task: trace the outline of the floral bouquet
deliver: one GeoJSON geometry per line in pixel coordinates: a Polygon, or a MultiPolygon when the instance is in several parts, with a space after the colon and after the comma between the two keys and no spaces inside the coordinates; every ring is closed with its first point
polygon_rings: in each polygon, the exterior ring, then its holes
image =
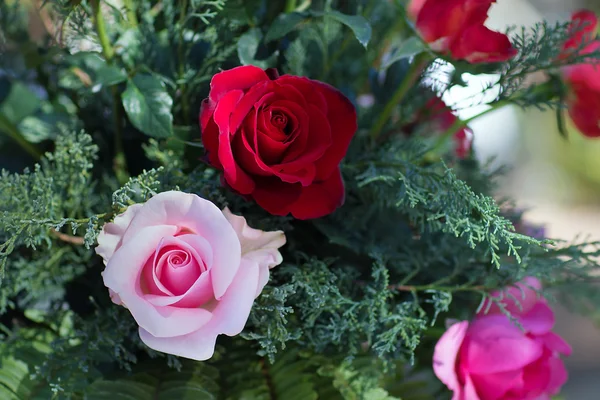
{"type": "Polygon", "coordinates": [[[600,302],[595,285],[597,244],[566,243],[545,238],[543,230],[529,226],[510,200],[493,200],[496,173],[481,167],[473,152],[470,120],[503,106],[535,107],[556,113],[559,129],[569,120],[587,137],[600,137],[600,57],[596,15],[586,10],[575,13],[570,21],[498,32],[484,26],[493,0],[139,0],[4,0],[0,2],[0,207],[1,399],[368,399],[542,400],[556,395],[568,378],[562,359],[572,348],[553,331],[555,302],[590,315],[600,302]],[[483,113],[468,119],[459,119],[450,91],[479,73],[493,78],[468,105],[488,105],[483,113]]]}

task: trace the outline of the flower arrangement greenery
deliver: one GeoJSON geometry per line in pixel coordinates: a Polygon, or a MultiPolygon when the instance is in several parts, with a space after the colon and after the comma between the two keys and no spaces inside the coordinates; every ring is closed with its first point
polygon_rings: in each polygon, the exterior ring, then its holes
{"type": "Polygon", "coordinates": [[[585,136],[598,137],[598,52],[595,15],[587,10],[576,13],[571,21],[495,32],[484,25],[492,0],[139,0],[0,1],[0,215],[0,327],[0,399],[441,399],[550,399],[568,378],[560,357],[572,350],[553,330],[553,300],[590,314],[600,301],[595,285],[597,243],[572,244],[549,239],[528,224],[509,200],[493,200],[495,176],[482,169],[473,153],[469,120],[460,120],[443,99],[468,74],[494,73],[499,78],[483,90],[490,111],[509,104],[555,110],[560,132],[566,115],[585,136]],[[543,75],[542,83],[528,84],[531,74],[543,75]]]}

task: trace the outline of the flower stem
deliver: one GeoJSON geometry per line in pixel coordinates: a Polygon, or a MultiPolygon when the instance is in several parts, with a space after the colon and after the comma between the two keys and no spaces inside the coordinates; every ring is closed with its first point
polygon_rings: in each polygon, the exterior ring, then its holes
{"type": "Polygon", "coordinates": [[[414,292],[431,290],[452,292],[465,291],[473,291],[478,292],[485,291],[487,288],[481,285],[477,286],[455,286],[457,287],[450,286],[424,285],[425,286],[402,285],[391,285],[387,287],[389,290],[404,291],[414,292]]]}
{"type": "MultiPolygon", "coordinates": [[[[114,152],[113,169],[118,180],[122,185],[127,181],[129,177],[123,143],[123,131],[121,105],[121,99],[117,86],[112,86],[111,91],[113,99],[113,104],[114,140],[114,152]]],[[[103,54],[107,64],[112,64],[115,53],[107,33],[105,23],[100,4],[100,0],[91,0],[91,4],[94,18],[94,23],[102,49],[103,54]]]]}
{"type": "Polygon", "coordinates": [[[108,64],[111,62],[114,55],[114,50],[111,45],[106,29],[105,23],[100,5],[100,0],[91,0],[91,7],[92,5],[94,23],[100,42],[102,49],[103,54],[108,64]]]}
{"type": "Polygon", "coordinates": [[[17,127],[9,120],[4,115],[0,114],[0,129],[4,132],[20,146],[24,150],[30,155],[37,161],[41,158],[42,152],[33,144],[27,141],[22,135],[19,131],[17,127]]]}
{"type": "Polygon", "coordinates": [[[286,2],[284,10],[285,13],[289,13],[294,12],[297,6],[297,0],[286,0],[286,2]]]}
{"type": "Polygon", "coordinates": [[[371,129],[369,135],[373,141],[377,138],[390,118],[396,106],[401,103],[405,96],[418,80],[426,66],[429,64],[430,58],[429,54],[425,53],[421,53],[415,57],[401,84],[398,87],[371,129]]]}
{"type": "Polygon", "coordinates": [[[179,27],[180,31],[179,42],[177,51],[178,55],[178,67],[179,81],[182,82],[179,88],[182,110],[183,120],[187,125],[189,116],[189,106],[186,91],[186,85],[184,77],[186,59],[185,61],[184,37],[183,33],[186,19],[186,12],[188,5],[188,0],[181,0],[180,5],[180,10],[179,27]]]}
{"type": "Polygon", "coordinates": [[[134,28],[138,26],[138,20],[137,18],[135,6],[133,1],[131,0],[123,0],[123,3],[126,10],[126,13],[127,19],[131,27],[135,27],[134,28]]]}

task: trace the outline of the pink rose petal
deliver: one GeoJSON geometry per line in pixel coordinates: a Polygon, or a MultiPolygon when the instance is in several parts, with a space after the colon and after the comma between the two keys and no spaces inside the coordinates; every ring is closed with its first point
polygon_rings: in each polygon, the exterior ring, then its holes
{"type": "Polygon", "coordinates": [[[455,391],[460,390],[460,386],[455,369],[456,362],[459,351],[466,334],[469,325],[468,321],[463,321],[455,324],[450,327],[439,340],[435,347],[433,361],[433,368],[436,375],[449,389],[455,391]]]}
{"type": "Polygon", "coordinates": [[[536,341],[525,336],[521,330],[505,316],[495,315],[480,317],[473,321],[470,326],[468,336],[465,340],[461,353],[461,357],[471,373],[482,374],[488,374],[508,371],[521,368],[541,357],[544,347],[536,341]]]}
{"type": "Polygon", "coordinates": [[[95,249],[95,252],[102,257],[105,265],[106,265],[108,259],[112,256],[119,245],[125,231],[129,226],[132,219],[142,206],[141,204],[135,204],[128,207],[124,213],[117,216],[112,223],[106,223],[97,238],[98,245],[95,249]]]}
{"type": "Polygon", "coordinates": [[[257,263],[259,267],[259,283],[257,289],[256,296],[258,296],[268,281],[269,277],[269,269],[273,268],[281,263],[283,259],[278,249],[286,243],[286,239],[283,231],[266,232],[249,227],[244,217],[239,216],[232,214],[228,208],[224,208],[223,213],[236,232],[241,244],[242,253],[242,257],[249,259],[257,263]]]}
{"type": "Polygon", "coordinates": [[[105,285],[118,294],[123,304],[128,308],[139,325],[156,336],[163,337],[181,335],[192,332],[198,329],[208,321],[212,315],[209,311],[197,308],[191,309],[171,307],[158,308],[146,301],[138,286],[141,266],[150,258],[163,237],[174,235],[178,228],[172,226],[159,225],[145,228],[139,231],[137,236],[131,239],[117,250],[109,261],[103,276],[105,285]]]}
{"type": "Polygon", "coordinates": [[[258,264],[243,259],[239,271],[230,287],[219,302],[213,312],[213,317],[209,323],[196,331],[185,335],[169,338],[159,338],[140,327],[140,338],[147,346],[155,350],[202,361],[212,357],[217,336],[221,334],[232,336],[239,334],[242,330],[247,320],[255,295],[258,278],[258,264]]]}

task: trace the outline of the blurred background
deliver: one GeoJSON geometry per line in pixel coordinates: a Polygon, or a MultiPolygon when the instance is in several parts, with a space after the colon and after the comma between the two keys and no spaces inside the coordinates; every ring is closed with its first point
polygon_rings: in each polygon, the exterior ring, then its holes
{"type": "MultiPolygon", "coordinates": [[[[544,224],[549,237],[574,241],[586,239],[600,240],[600,139],[586,139],[571,126],[568,127],[568,138],[564,139],[558,134],[555,113],[532,110],[523,111],[516,108],[506,107],[474,121],[472,125],[475,135],[474,144],[477,156],[483,162],[490,161],[490,168],[505,166],[510,169],[501,182],[500,195],[509,195],[516,200],[518,205],[529,210],[525,216],[530,222],[544,224]]],[[[561,394],[565,400],[596,400],[600,398],[600,329],[591,320],[568,312],[557,305],[557,331],[573,346],[573,355],[566,360],[570,379],[561,394]]],[[[492,28],[502,29],[509,25],[531,25],[544,19],[551,21],[567,20],[572,12],[580,8],[588,8],[600,13],[600,0],[497,0],[491,11],[488,25],[492,28]]],[[[479,88],[478,82],[473,81],[474,91],[479,88]]],[[[454,100],[459,100],[463,93],[457,93],[454,100]]]]}

